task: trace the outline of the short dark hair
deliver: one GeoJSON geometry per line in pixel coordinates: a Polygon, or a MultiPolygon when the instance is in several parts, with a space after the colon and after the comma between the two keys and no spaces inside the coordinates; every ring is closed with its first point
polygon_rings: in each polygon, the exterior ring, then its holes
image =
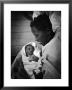
{"type": "Polygon", "coordinates": [[[52,29],[52,25],[48,15],[44,14],[41,14],[43,15],[39,15],[37,18],[33,18],[35,19],[31,21],[30,26],[33,27],[34,26],[35,27],[40,31],[45,31],[49,29],[52,29]]]}

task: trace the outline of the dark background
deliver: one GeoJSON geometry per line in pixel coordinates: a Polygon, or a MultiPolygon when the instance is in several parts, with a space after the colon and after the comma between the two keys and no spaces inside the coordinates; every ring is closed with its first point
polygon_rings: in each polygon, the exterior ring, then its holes
{"type": "MultiPolygon", "coordinates": [[[[51,3],[70,3],[69,14],[69,64],[70,62],[69,67],[71,64],[71,59],[70,61],[71,57],[70,59],[71,55],[72,46],[71,48],[72,44],[72,41],[71,43],[72,39],[72,1],[70,0],[0,0],[0,88],[1,88],[3,89],[1,90],[17,90],[15,89],[20,90],[31,90],[29,89],[33,90],[37,89],[40,90],[45,89],[49,89],[47,88],[35,88],[37,87],[33,88],[28,87],[30,88],[26,87],[28,88],[20,88],[14,87],[8,88],[10,87],[6,88],[3,88],[1,87],[5,87],[3,85],[3,43],[4,45],[3,40],[3,8],[2,3],[4,2],[8,2],[6,3],[11,2],[9,3],[13,2],[12,3],[16,2],[16,3],[20,2],[24,2],[33,3],[31,2],[36,3],[40,3],[38,2],[43,3],[41,2],[46,3],[44,2],[51,3]]],[[[69,83],[71,86],[72,78],[71,80],[72,75],[69,71],[70,75],[69,73],[70,77],[70,83],[69,83]]]]}

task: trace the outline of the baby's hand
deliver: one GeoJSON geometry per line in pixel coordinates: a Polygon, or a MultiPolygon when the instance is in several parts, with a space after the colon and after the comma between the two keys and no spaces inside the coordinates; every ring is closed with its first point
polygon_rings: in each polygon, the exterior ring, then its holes
{"type": "Polygon", "coordinates": [[[29,58],[29,62],[33,62],[32,61],[38,62],[39,58],[34,55],[31,55],[29,58]]]}

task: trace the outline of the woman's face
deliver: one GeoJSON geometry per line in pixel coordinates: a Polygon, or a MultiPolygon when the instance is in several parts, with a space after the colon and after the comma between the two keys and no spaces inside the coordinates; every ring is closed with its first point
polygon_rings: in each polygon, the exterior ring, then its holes
{"type": "Polygon", "coordinates": [[[31,29],[34,36],[35,36],[35,40],[43,44],[43,46],[46,41],[47,37],[46,32],[40,31],[35,27],[32,27],[31,29]]]}

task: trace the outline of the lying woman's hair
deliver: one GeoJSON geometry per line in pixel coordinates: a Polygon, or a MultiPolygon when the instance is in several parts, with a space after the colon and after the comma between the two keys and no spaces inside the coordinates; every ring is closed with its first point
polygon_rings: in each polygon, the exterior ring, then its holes
{"type": "Polygon", "coordinates": [[[52,30],[52,25],[48,15],[44,14],[41,15],[39,15],[36,19],[35,17],[33,21],[31,21],[30,26],[33,27],[33,26],[37,28],[37,29],[41,31],[52,30]]]}

